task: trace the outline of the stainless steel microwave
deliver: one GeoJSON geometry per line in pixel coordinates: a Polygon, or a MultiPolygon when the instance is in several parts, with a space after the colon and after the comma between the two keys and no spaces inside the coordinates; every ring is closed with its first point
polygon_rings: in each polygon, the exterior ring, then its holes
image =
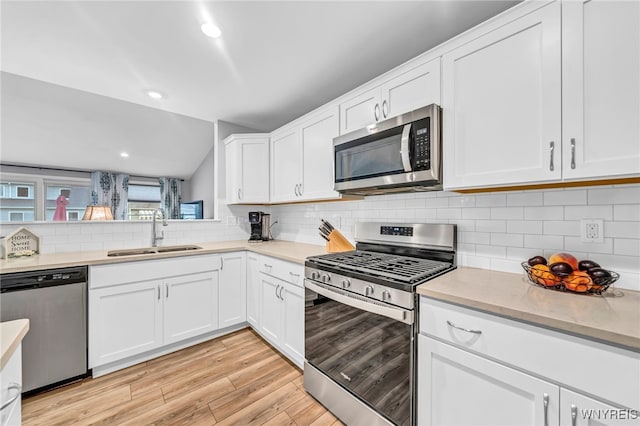
{"type": "Polygon", "coordinates": [[[396,117],[388,119],[338,137],[333,140],[334,148],[334,156],[335,190],[341,193],[359,195],[372,195],[393,192],[442,190],[440,118],[440,106],[433,104],[396,117]]]}

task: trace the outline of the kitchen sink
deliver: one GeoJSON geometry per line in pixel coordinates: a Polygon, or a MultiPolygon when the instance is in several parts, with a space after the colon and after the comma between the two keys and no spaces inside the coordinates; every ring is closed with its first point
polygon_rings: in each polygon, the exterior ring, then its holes
{"type": "Polygon", "coordinates": [[[147,248],[125,249],[116,250],[112,250],[107,252],[107,256],[109,257],[128,256],[135,255],[152,254],[161,253],[180,252],[184,251],[199,250],[203,248],[196,245],[177,245],[175,246],[151,247],[147,248]]]}

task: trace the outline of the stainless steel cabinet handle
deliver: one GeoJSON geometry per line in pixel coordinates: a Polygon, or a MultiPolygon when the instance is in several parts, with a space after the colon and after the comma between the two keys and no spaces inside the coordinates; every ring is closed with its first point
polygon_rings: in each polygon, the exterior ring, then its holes
{"type": "Polygon", "coordinates": [[[549,171],[554,171],[554,143],[553,141],[549,143],[550,159],[549,171]]]}
{"type": "Polygon", "coordinates": [[[543,396],[544,416],[544,426],[549,426],[548,419],[548,411],[549,399],[549,395],[546,393],[544,393],[543,396]]]}
{"type": "Polygon", "coordinates": [[[570,407],[571,413],[571,426],[576,426],[577,424],[577,406],[573,404],[572,403],[570,407]]]}
{"type": "Polygon", "coordinates": [[[301,182],[299,185],[299,195],[302,196],[303,194],[303,186],[301,182]]]}
{"type": "Polygon", "coordinates": [[[8,391],[14,390],[17,392],[11,398],[3,403],[0,407],[0,411],[2,411],[6,408],[10,406],[12,404],[20,397],[21,393],[22,387],[20,384],[14,383],[9,383],[8,387],[7,388],[8,391]]]}
{"type": "Polygon", "coordinates": [[[239,188],[237,191],[237,197],[240,201],[241,197],[241,191],[239,188]]]}
{"type": "Polygon", "coordinates": [[[221,257],[220,259],[221,263],[220,266],[220,270],[222,270],[224,266],[224,258],[221,257]]]}
{"type": "Polygon", "coordinates": [[[284,299],[282,295],[282,291],[284,290],[284,286],[280,286],[279,299],[283,301],[284,301],[284,299]]]}
{"type": "Polygon", "coordinates": [[[281,285],[277,285],[276,289],[275,287],[275,292],[276,298],[280,298],[278,296],[278,290],[280,286],[281,285]]]}
{"type": "Polygon", "coordinates": [[[388,108],[387,106],[388,104],[386,100],[384,100],[382,104],[382,113],[384,118],[386,118],[388,113],[388,108]]]}
{"type": "Polygon", "coordinates": [[[160,285],[158,285],[157,288],[157,299],[160,300],[161,296],[160,291],[161,291],[160,289],[160,285]]]}
{"type": "Polygon", "coordinates": [[[294,192],[296,196],[300,196],[299,191],[298,193],[298,189],[299,185],[297,183],[294,188],[294,192]]]}
{"type": "Polygon", "coordinates": [[[376,121],[379,121],[380,117],[380,108],[378,103],[376,103],[374,107],[374,117],[376,121]]]}
{"type": "Polygon", "coordinates": [[[168,298],[169,296],[169,288],[168,284],[165,284],[165,298],[168,298]]]}
{"type": "Polygon", "coordinates": [[[446,321],[449,326],[469,333],[478,334],[482,334],[482,331],[480,330],[469,329],[457,326],[453,323],[450,321],[448,320],[446,321]]]}
{"type": "Polygon", "coordinates": [[[576,143],[575,138],[573,138],[570,140],[571,148],[571,169],[575,169],[576,168],[575,159],[576,143]]]}
{"type": "Polygon", "coordinates": [[[272,267],[272,265],[266,264],[266,263],[264,264],[265,268],[271,269],[272,267]]]}

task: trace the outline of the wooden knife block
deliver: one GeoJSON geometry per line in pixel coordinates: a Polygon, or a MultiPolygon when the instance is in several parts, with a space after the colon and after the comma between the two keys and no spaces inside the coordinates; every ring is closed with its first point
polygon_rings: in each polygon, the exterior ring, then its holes
{"type": "Polygon", "coordinates": [[[329,240],[326,244],[326,249],[328,253],[333,253],[349,251],[355,250],[355,248],[339,231],[334,229],[329,235],[329,240]]]}

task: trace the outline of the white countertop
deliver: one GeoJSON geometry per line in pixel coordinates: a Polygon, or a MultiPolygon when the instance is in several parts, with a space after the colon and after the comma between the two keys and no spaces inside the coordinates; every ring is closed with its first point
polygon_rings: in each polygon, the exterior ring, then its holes
{"type": "Polygon", "coordinates": [[[23,272],[55,268],[91,265],[108,264],[137,261],[177,257],[246,250],[270,256],[297,263],[304,263],[306,257],[328,253],[324,246],[276,240],[267,242],[251,243],[245,240],[197,243],[203,249],[187,251],[133,255],[126,256],[108,257],[107,250],[42,254],[29,257],[5,259],[0,260],[0,273],[6,273],[23,272]]]}
{"type": "Polygon", "coordinates": [[[5,366],[28,331],[29,329],[29,319],[19,319],[17,320],[9,321],[0,323],[0,370],[5,366]]]}
{"type": "Polygon", "coordinates": [[[555,291],[532,285],[524,280],[524,274],[517,274],[463,267],[454,270],[419,286],[417,291],[421,295],[518,320],[621,346],[640,353],[640,292],[625,289],[613,291],[609,289],[610,296],[592,296],[555,291]],[[622,298],[612,295],[622,291],[622,298]]]}

